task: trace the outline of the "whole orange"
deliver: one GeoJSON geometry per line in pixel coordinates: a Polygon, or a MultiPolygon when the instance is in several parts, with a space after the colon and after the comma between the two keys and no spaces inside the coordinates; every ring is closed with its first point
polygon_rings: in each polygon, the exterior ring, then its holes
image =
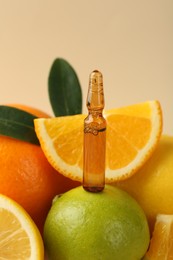
{"type": "MultiPolygon", "coordinates": [[[[63,193],[68,190],[79,185],[79,183],[71,180],[63,176],[56,171],[48,162],[40,146],[29,143],[12,138],[6,136],[0,135],[0,193],[4,194],[13,199],[23,206],[26,210],[31,216],[39,228],[41,232],[42,232],[45,219],[50,208],[55,195],[63,193]]],[[[15,106],[36,115],[38,115],[35,113],[39,112],[39,116],[48,117],[45,113],[33,108],[16,105],[15,106]]]]}

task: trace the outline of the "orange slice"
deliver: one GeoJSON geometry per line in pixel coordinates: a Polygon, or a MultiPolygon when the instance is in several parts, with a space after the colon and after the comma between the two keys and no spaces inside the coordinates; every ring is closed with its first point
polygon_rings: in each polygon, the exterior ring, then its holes
{"type": "Polygon", "coordinates": [[[158,215],[157,216],[154,231],[151,240],[149,249],[144,258],[144,260],[169,260],[173,259],[173,215],[166,215],[160,214],[158,215]]]}
{"type": "MultiPolygon", "coordinates": [[[[109,183],[124,179],[135,173],[145,162],[151,155],[159,141],[162,129],[162,115],[160,105],[158,101],[148,101],[146,102],[122,108],[105,111],[104,115],[107,121],[106,162],[106,166],[105,173],[106,183],[109,183]]],[[[86,115],[79,115],[51,118],[48,119],[44,118],[35,119],[35,130],[41,145],[42,149],[51,165],[62,174],[74,180],[82,181],[83,169],[83,122],[86,115]]]]}

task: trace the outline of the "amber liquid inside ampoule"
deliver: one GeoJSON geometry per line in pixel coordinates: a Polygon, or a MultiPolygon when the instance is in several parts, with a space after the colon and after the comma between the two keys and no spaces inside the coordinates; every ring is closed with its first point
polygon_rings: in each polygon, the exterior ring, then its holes
{"type": "Polygon", "coordinates": [[[104,190],[105,180],[105,162],[106,140],[106,121],[102,114],[104,106],[103,82],[102,75],[99,71],[95,71],[91,73],[90,78],[88,94],[87,101],[88,115],[84,122],[84,153],[83,182],[83,186],[85,190],[93,192],[98,192],[104,190]]]}

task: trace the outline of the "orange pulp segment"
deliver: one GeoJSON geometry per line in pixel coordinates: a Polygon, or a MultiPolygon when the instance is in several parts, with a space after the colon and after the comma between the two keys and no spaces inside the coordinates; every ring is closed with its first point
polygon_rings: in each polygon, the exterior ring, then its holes
{"type": "Polygon", "coordinates": [[[144,260],[169,260],[173,259],[173,215],[168,215],[158,214],[156,220],[154,231],[151,240],[149,249],[144,258],[144,260]]]}

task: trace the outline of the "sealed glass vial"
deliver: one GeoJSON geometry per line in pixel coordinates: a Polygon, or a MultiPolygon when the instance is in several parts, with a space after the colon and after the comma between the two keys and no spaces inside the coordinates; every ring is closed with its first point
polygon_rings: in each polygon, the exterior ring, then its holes
{"type": "Polygon", "coordinates": [[[93,192],[99,192],[103,190],[105,185],[105,163],[106,141],[106,121],[102,114],[104,107],[103,79],[102,75],[99,71],[95,70],[90,75],[89,82],[89,86],[87,100],[88,115],[84,121],[84,130],[83,165],[83,186],[85,190],[93,192]]]}

